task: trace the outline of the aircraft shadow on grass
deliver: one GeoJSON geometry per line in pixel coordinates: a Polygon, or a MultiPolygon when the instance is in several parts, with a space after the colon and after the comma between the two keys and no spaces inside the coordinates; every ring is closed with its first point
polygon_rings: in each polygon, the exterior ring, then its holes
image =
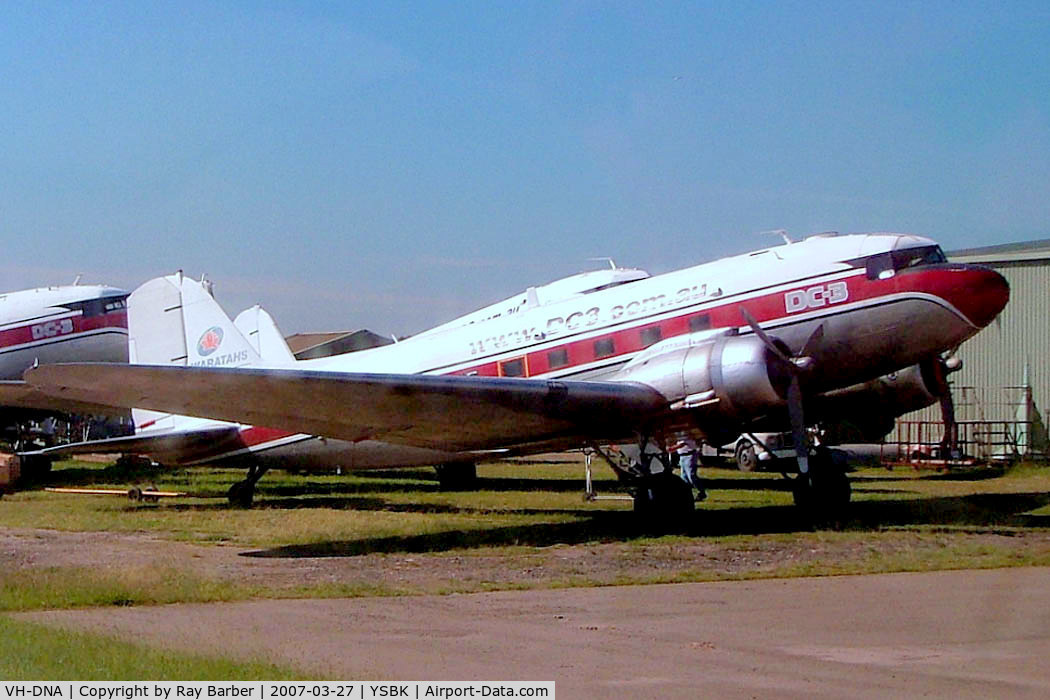
{"type": "MultiPolygon", "coordinates": [[[[541,546],[595,542],[630,541],[660,533],[642,528],[635,514],[627,510],[598,510],[581,502],[578,508],[498,508],[461,505],[420,502],[390,502],[383,493],[432,493],[439,490],[432,471],[421,469],[377,472],[369,474],[378,478],[337,481],[306,479],[299,483],[259,484],[264,497],[258,507],[290,510],[316,508],[434,514],[516,513],[573,517],[571,522],[456,530],[422,535],[368,538],[275,548],[247,554],[258,557],[283,557],[352,556],[376,552],[394,553],[440,552],[452,549],[510,545],[541,546]]],[[[1050,504],[1050,494],[1040,492],[1012,494],[979,494],[915,499],[902,482],[915,480],[978,481],[1001,475],[1003,470],[988,469],[921,476],[853,475],[857,495],[877,493],[901,498],[875,501],[854,501],[843,522],[832,524],[841,529],[862,530],[911,525],[980,528],[1047,526],[1050,519],[1030,516],[1027,512],[1050,504]],[[865,488],[866,484],[876,482],[899,482],[902,488],[865,488]]],[[[694,537],[802,532],[815,527],[792,505],[774,505],[709,509],[700,506],[694,518],[677,532],[694,537]]],[[[111,465],[102,469],[63,469],[39,484],[61,481],[62,485],[162,482],[174,474],[167,468],[134,463],[111,465]]],[[[582,494],[582,479],[546,479],[481,477],[474,488],[479,491],[582,494]]],[[[744,478],[716,477],[705,480],[711,490],[790,490],[790,482],[774,474],[744,478]]],[[[164,503],[154,506],[179,511],[219,512],[231,508],[225,501],[225,483],[193,494],[223,501],[202,504],[164,503]]],[[[605,478],[594,483],[601,494],[619,493],[616,480],[605,478]]]]}
{"type": "MultiPolygon", "coordinates": [[[[472,530],[459,530],[422,535],[385,537],[285,546],[245,553],[244,556],[266,558],[343,557],[375,553],[411,553],[440,552],[455,549],[513,545],[540,546],[594,542],[630,541],[658,534],[640,527],[635,514],[627,511],[595,511],[582,509],[556,512],[578,516],[579,520],[567,523],[543,523],[472,530]]],[[[862,531],[893,526],[920,525],[987,529],[1026,527],[1038,524],[1028,511],[1050,504],[1050,494],[1041,493],[987,494],[919,499],[855,502],[843,522],[834,524],[837,528],[862,531]]],[[[694,519],[678,532],[691,536],[759,535],[808,531],[815,527],[793,505],[698,510],[694,519]]]]}
{"type": "Polygon", "coordinates": [[[895,474],[891,473],[867,474],[860,475],[854,474],[850,476],[852,483],[861,483],[874,481],[883,482],[918,481],[980,481],[993,479],[1001,477],[1006,473],[1006,469],[999,467],[977,467],[977,468],[938,472],[916,476],[908,474],[895,474]]]}
{"type": "Polygon", "coordinates": [[[171,468],[143,461],[125,463],[117,462],[102,468],[90,468],[74,467],[61,469],[36,478],[28,483],[29,488],[43,488],[49,486],[78,487],[88,487],[98,484],[132,484],[146,482],[159,482],[171,479],[174,472],[171,468]]]}

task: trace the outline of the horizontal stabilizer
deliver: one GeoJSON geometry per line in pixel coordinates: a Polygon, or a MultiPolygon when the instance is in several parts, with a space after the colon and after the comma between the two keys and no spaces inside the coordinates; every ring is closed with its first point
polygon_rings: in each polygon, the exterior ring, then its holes
{"type": "Polygon", "coordinates": [[[482,377],[318,372],[309,370],[112,365],[84,363],[43,366],[26,371],[26,381],[50,394],[71,399],[96,401],[122,407],[133,406],[354,441],[374,440],[452,451],[510,448],[542,443],[633,440],[647,423],[667,411],[667,399],[649,386],[632,383],[540,380],[482,377]]]}
{"type": "Polygon", "coordinates": [[[167,464],[179,464],[192,462],[202,455],[215,453],[216,449],[228,444],[230,450],[240,446],[239,433],[237,426],[228,425],[187,431],[165,432],[151,435],[145,434],[126,436],[74,443],[21,453],[22,455],[57,457],[85,454],[132,454],[149,456],[159,462],[167,464]]]}

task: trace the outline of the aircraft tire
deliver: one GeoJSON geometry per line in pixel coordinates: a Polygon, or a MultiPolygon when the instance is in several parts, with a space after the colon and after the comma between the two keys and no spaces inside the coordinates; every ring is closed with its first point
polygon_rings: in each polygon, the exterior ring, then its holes
{"type": "Polygon", "coordinates": [[[851,497],[851,487],[849,479],[843,470],[839,469],[831,461],[829,456],[827,460],[821,455],[811,463],[811,471],[808,477],[800,475],[794,480],[793,489],[794,502],[806,516],[816,523],[823,522],[836,522],[844,519],[851,497]]]}
{"type": "Polygon", "coordinates": [[[744,472],[752,472],[760,469],[760,465],[755,446],[749,441],[745,439],[740,441],[737,445],[736,450],[736,463],[739,471],[744,472]]]}
{"type": "Polygon", "coordinates": [[[440,490],[445,491],[464,491],[476,488],[478,479],[476,463],[460,462],[458,463],[448,463],[435,466],[440,490]]]}
{"type": "Polygon", "coordinates": [[[680,529],[689,523],[695,511],[695,504],[692,488],[678,477],[668,472],[665,472],[648,477],[634,492],[634,512],[645,527],[663,530],[680,529]]]}

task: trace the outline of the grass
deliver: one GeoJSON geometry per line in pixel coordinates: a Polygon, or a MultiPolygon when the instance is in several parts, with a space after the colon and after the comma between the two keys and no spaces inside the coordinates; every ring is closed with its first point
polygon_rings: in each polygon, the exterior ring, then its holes
{"type": "MultiPolygon", "coordinates": [[[[162,488],[189,492],[191,496],[152,504],[132,503],[123,498],[56,494],[37,489],[20,492],[0,500],[0,528],[40,528],[71,531],[130,533],[146,532],[163,539],[267,548],[311,548],[347,555],[375,552],[442,551],[483,547],[529,547],[609,541],[642,542],[628,501],[583,502],[581,460],[571,455],[564,461],[482,465],[478,490],[442,493],[426,469],[363,474],[298,476],[275,471],[260,482],[256,507],[246,511],[227,506],[225,489],[241,476],[240,471],[208,468],[162,471],[152,468],[138,471],[81,462],[59,462],[49,481],[54,484],[126,489],[130,484],[155,483],[162,488]]],[[[928,471],[868,469],[853,474],[854,508],[847,530],[868,530],[892,527],[952,527],[1033,526],[1050,507],[1050,469],[1023,465],[1007,472],[985,470],[946,475],[928,471]]],[[[795,532],[807,529],[794,515],[787,484],[776,474],[746,474],[724,469],[702,470],[712,489],[689,528],[689,535],[718,536],[795,532]]],[[[595,483],[602,494],[616,493],[615,480],[599,479],[595,483]]]]}
{"type": "MultiPolygon", "coordinates": [[[[683,535],[653,536],[639,532],[628,501],[583,502],[582,495],[582,457],[572,456],[481,466],[477,491],[440,492],[429,469],[343,475],[267,474],[260,484],[256,507],[248,511],[228,507],[224,493],[241,472],[206,467],[169,471],[70,462],[58,463],[49,481],[66,485],[123,488],[135,483],[156,483],[162,488],[189,492],[192,496],[153,504],[132,503],[122,498],[52,494],[39,489],[21,492],[0,501],[0,528],[42,528],[73,531],[144,533],[164,539],[259,548],[264,557],[342,557],[375,554],[423,553],[437,555],[506,557],[510,566],[545,556],[542,549],[564,545],[602,544],[664,552],[694,541],[724,548],[741,547],[753,537],[804,542],[812,539],[811,527],[796,514],[787,485],[779,475],[716,469],[702,470],[712,490],[683,535]]],[[[900,530],[976,532],[1039,531],[1050,515],[1050,469],[1023,466],[1007,471],[978,470],[949,474],[926,471],[870,469],[853,474],[854,505],[838,536],[861,547],[866,539],[900,530]]],[[[265,591],[261,586],[200,580],[192,572],[173,571],[154,561],[148,568],[130,566],[118,574],[81,570],[68,585],[43,586],[5,581],[4,589],[24,587],[70,591],[68,602],[55,595],[42,595],[37,603],[0,592],[0,609],[101,604],[124,597],[135,603],[216,600],[286,594],[265,591]]],[[[420,590],[355,582],[307,587],[302,594],[405,594],[420,590]]],[[[965,565],[990,565],[987,556],[969,551],[967,542],[948,540],[941,547],[965,565]]],[[[615,493],[615,482],[608,478],[595,481],[600,493],[615,493]]],[[[644,566],[627,573],[630,580],[653,580],[644,566]]],[[[897,571],[902,567],[886,554],[878,565],[897,571]]],[[[1025,561],[1043,562],[1041,549],[1025,561]]],[[[930,556],[922,542],[914,543],[924,558],[930,556]]],[[[908,554],[884,545],[899,560],[908,554]]],[[[943,556],[932,557],[944,568],[943,556]]]]}
{"type": "MultiPolygon", "coordinates": [[[[151,532],[170,539],[210,542],[232,542],[243,545],[308,544],[335,539],[379,539],[489,530],[501,527],[523,527],[539,522],[556,523],[574,522],[588,516],[579,492],[562,490],[565,484],[555,479],[554,490],[531,490],[523,479],[485,478],[481,492],[442,493],[426,472],[416,470],[400,473],[344,476],[268,474],[261,483],[255,508],[246,511],[228,507],[224,491],[241,476],[239,471],[203,468],[165,473],[134,474],[111,467],[100,467],[74,462],[58,463],[48,482],[97,488],[127,488],[130,483],[156,483],[164,488],[190,492],[194,497],[166,500],[159,504],[134,504],[120,497],[83,496],[47,493],[40,489],[21,492],[4,499],[0,514],[0,526],[74,531],[151,532]]],[[[492,466],[481,471],[498,472],[506,467],[492,466]]],[[[578,490],[582,480],[572,484],[578,490]]]]}
{"type": "Polygon", "coordinates": [[[258,680],[307,680],[306,676],[290,669],[263,662],[239,662],[151,648],[103,635],[67,630],[0,617],[0,637],[3,641],[3,652],[0,656],[0,679],[11,681],[38,680],[118,681],[123,680],[179,681],[258,680]]]}
{"type": "Polygon", "coordinates": [[[243,599],[261,595],[263,589],[203,578],[185,570],[145,565],[132,565],[113,570],[79,567],[27,568],[0,572],[0,611],[19,611],[106,606],[154,605],[181,602],[210,602],[243,599]]]}

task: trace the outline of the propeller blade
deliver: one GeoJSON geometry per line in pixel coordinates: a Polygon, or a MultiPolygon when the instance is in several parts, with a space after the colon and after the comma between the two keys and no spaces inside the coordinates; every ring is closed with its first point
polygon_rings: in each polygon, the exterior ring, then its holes
{"type": "Polygon", "coordinates": [[[824,324],[822,323],[811,333],[798,357],[788,357],[761,328],[751,313],[741,306],[740,312],[746,322],[769,350],[789,368],[791,378],[788,386],[786,399],[800,475],[809,475],[809,449],[803,404],[803,394],[799,376],[802,371],[810,368],[813,362],[808,355],[824,337],[824,324]]]}
{"type": "Polygon", "coordinates": [[[795,365],[792,361],[772,340],[759,325],[751,313],[745,308],[741,306],[740,310],[744,319],[756,335],[771,352],[788,366],[795,367],[795,365]]]}
{"type": "Polygon", "coordinates": [[[825,325],[822,321],[812,333],[807,340],[798,354],[802,357],[809,357],[815,349],[818,344],[822,341],[825,331],[825,325]]]}
{"type": "Polygon", "coordinates": [[[787,404],[800,474],[805,475],[809,474],[809,453],[805,420],[803,408],[801,387],[797,375],[793,375],[787,390],[787,404]]]}

